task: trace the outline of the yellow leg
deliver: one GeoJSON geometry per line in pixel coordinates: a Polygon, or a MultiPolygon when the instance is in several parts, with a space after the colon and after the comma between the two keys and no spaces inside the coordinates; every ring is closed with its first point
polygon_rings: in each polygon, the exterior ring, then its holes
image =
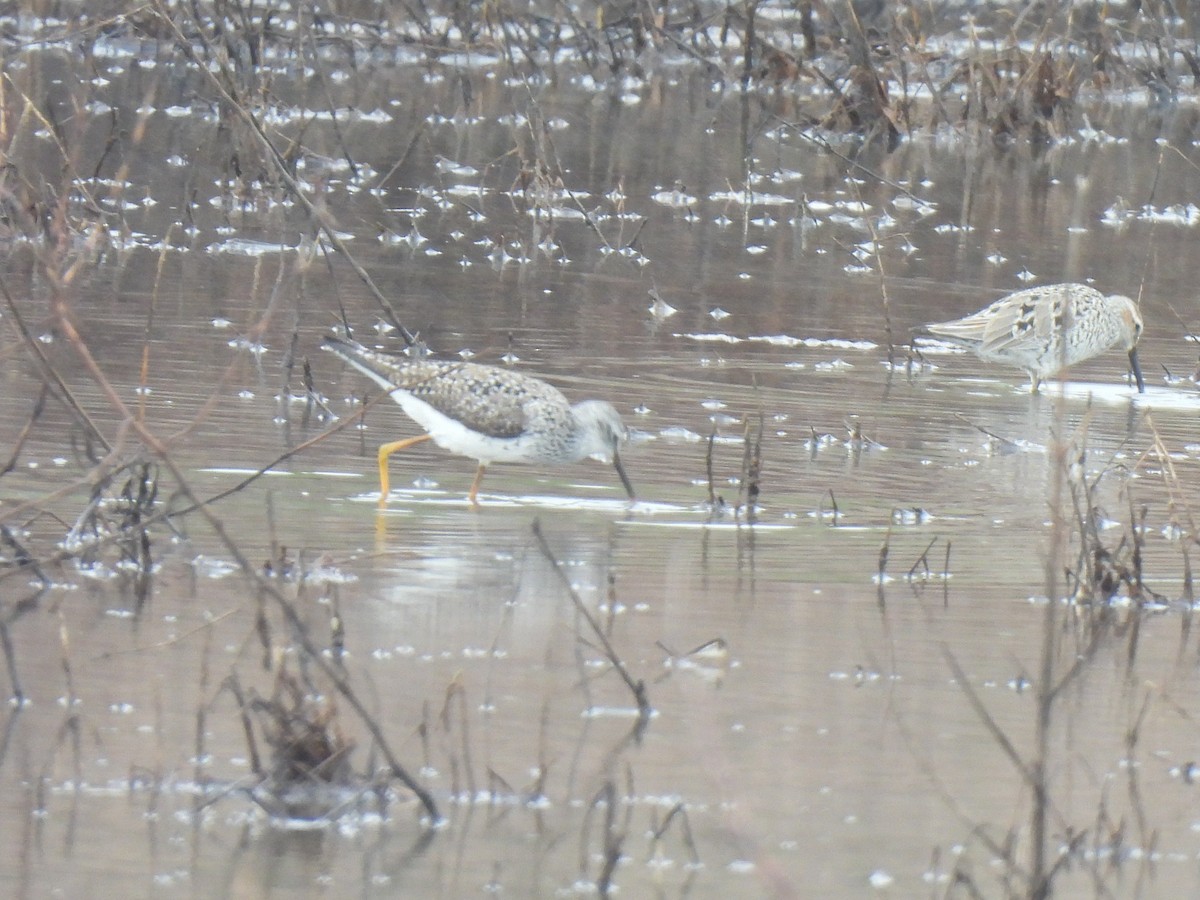
{"type": "Polygon", "coordinates": [[[484,464],[480,463],[471,486],[468,497],[469,503],[473,506],[478,506],[477,493],[486,468],[484,464]]]}
{"type": "Polygon", "coordinates": [[[381,506],[385,505],[388,497],[389,491],[388,459],[390,455],[430,439],[429,433],[381,445],[378,451],[378,462],[381,492],[379,502],[381,506]]]}

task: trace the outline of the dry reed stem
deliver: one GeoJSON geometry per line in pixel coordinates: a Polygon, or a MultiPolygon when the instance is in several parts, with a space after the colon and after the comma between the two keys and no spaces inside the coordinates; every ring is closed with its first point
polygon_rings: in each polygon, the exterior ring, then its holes
{"type": "Polygon", "coordinates": [[[180,494],[189,499],[216,534],[243,572],[260,593],[271,598],[290,625],[295,639],[305,652],[306,656],[329,680],[352,707],[382,752],[394,777],[416,795],[432,823],[439,821],[436,803],[426,789],[411,776],[393,753],[378,721],[373,717],[350,684],[334,664],[327,660],[313,641],[303,621],[293,605],[282,593],[259,574],[226,531],[223,524],[193,492],[184,474],[175,463],[167,445],[132,413],[109,381],[74,326],[61,292],[61,284],[52,280],[52,310],[64,336],[110,405],[138,437],[170,471],[178,486],[180,494]]]}

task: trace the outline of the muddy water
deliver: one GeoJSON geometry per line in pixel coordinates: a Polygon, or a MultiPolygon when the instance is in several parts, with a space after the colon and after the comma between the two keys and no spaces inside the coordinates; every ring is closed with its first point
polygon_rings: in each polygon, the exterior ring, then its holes
{"type": "MultiPolygon", "coordinates": [[[[27,702],[7,715],[0,745],[1,871],[8,895],[169,895],[558,896],[593,892],[607,851],[621,855],[612,881],[626,896],[942,896],[956,878],[998,895],[1010,833],[1026,867],[1032,790],[1017,768],[1032,765],[1050,577],[1055,678],[1077,665],[1054,702],[1046,745],[1053,848],[1081,835],[1060,895],[1183,896],[1197,892],[1192,762],[1197,668],[1181,528],[1196,500],[1195,385],[1162,376],[1194,369],[1194,220],[1190,155],[1195,110],[1095,109],[1088,130],[1038,152],[918,135],[891,154],[865,149],[856,168],[777,123],[797,110],[715,90],[703,77],[668,71],[623,94],[576,78],[530,89],[494,69],[403,68],[342,73],[334,101],[358,111],[339,133],[319,119],[306,133],[306,179],[403,321],[439,352],[536,372],[575,398],[610,398],[635,431],[625,459],[639,497],[629,505],[611,468],[592,462],[556,469],[497,465],[484,480],[479,510],[464,502],[475,464],[424,444],[392,459],[393,497],[378,510],[374,447],[416,430],[392,404],[300,451],[210,509],[255,568],[274,557],[273,579],[320,648],[342,640],[344,671],[401,761],[434,796],[445,822],[424,833],[417,802],[394,782],[384,809],[359,797],[332,826],[271,821],[246,793],[253,763],[229,680],[267,697],[278,671],[314,673],[288,625],[198,514],[151,528],[155,574],[144,595],[110,550],[91,565],[47,564],[51,587],[10,621],[12,670],[27,702]],[[912,326],[968,313],[1008,290],[1071,279],[1142,298],[1147,395],[1132,395],[1119,351],[1077,367],[1066,385],[1031,398],[1021,372],[991,369],[963,354],[906,349],[912,326]],[[1071,439],[1112,549],[1144,506],[1143,576],[1160,604],[1059,605],[1079,535],[1055,556],[1053,520],[1075,516],[1057,464],[1057,439],[1071,439]],[[528,116],[547,122],[547,156],[576,196],[549,201],[555,216],[535,220],[518,190],[514,148],[535,157],[528,116]],[[654,717],[635,735],[635,704],[555,570],[556,564],[647,696],[654,717]],[[738,507],[745,419],[763,422],[760,508],[751,520],[738,507]],[[357,182],[339,162],[346,150],[365,171],[357,182]],[[714,486],[724,511],[709,506],[708,437],[714,486]]],[[[83,338],[120,397],[171,443],[171,460],[198,497],[215,495],[355,413],[369,385],[317,346],[342,315],[372,342],[380,310],[341,258],[294,250],[310,230],[294,208],[210,201],[223,168],[206,107],[182,84],[159,97],[128,157],[125,228],[67,292],[83,338]],[[307,359],[330,415],[304,400],[300,368],[307,359]]],[[[87,503],[89,462],[67,409],[52,400],[0,487],[6,523],[47,556],[87,503]]],[[[47,356],[110,442],[119,442],[119,415],[48,317],[48,295],[27,247],[14,247],[5,281],[47,356]]],[[[26,422],[42,381],[6,310],[0,424],[8,447],[26,422]]],[[[383,764],[348,703],[335,701],[358,773],[383,764]]],[[[108,91],[142,97],[145,86],[117,52],[108,91]]],[[[25,573],[4,582],[9,605],[33,594],[25,573]]],[[[163,466],[160,503],[184,503],[163,466]]]]}

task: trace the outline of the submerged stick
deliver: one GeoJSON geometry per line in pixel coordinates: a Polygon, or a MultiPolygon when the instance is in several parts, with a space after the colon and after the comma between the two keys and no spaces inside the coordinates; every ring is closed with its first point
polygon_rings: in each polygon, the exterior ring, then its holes
{"type": "Polygon", "coordinates": [[[416,796],[433,822],[441,821],[437,806],[431,794],[411,775],[394,754],[380,724],[340,670],[313,641],[299,612],[282,592],[260,575],[225,528],[224,523],[196,496],[183,472],[175,462],[167,445],[142,422],[137,419],[106,376],[66,313],[62,297],[56,292],[51,305],[64,336],[111,406],[138,437],[168,468],[179,487],[179,491],[201,514],[246,576],[262,594],[270,597],[286,619],[297,642],[311,661],[345,698],[378,746],[392,774],[416,796]]]}
{"type": "Polygon", "coordinates": [[[552,567],[571,599],[576,609],[588,624],[604,652],[605,656],[634,696],[638,706],[638,733],[642,730],[648,722],[652,709],[648,700],[644,682],[631,676],[597,621],[575,589],[551,550],[541,529],[539,520],[535,519],[531,528],[540,550],[552,567]]]}
{"type": "Polygon", "coordinates": [[[716,432],[715,425],[707,440],[706,455],[705,459],[708,496],[708,503],[711,510],[715,510],[717,501],[714,485],[714,479],[713,456],[716,432]]]}

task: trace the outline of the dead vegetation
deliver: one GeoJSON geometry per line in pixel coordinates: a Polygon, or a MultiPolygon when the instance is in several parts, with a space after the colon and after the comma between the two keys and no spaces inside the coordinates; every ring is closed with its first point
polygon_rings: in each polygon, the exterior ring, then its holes
{"type": "Polygon", "coordinates": [[[387,780],[374,782],[353,772],[351,761],[354,743],[342,730],[335,700],[312,683],[303,683],[282,664],[277,669],[271,696],[246,695],[235,673],[225,683],[237,701],[246,735],[251,771],[257,780],[247,788],[249,794],[272,818],[334,821],[347,809],[363,812],[365,799],[376,800],[386,796],[387,780]],[[265,760],[259,746],[264,743],[270,755],[265,760]]]}
{"type": "MultiPolygon", "coordinates": [[[[978,845],[993,868],[1000,863],[998,880],[984,874],[970,848],[947,867],[938,847],[931,867],[949,886],[947,896],[1000,896],[1043,900],[1057,895],[1082,871],[1098,896],[1120,895],[1130,883],[1148,884],[1153,876],[1149,862],[1160,840],[1141,793],[1138,760],[1148,753],[1141,737],[1149,722],[1180,713],[1167,689],[1137,682],[1139,645],[1148,617],[1180,610],[1181,646],[1188,641],[1193,595],[1190,556],[1199,536],[1171,457],[1148,415],[1143,424],[1152,437],[1151,449],[1127,462],[1099,465],[1088,450],[1089,414],[1073,431],[1053,435],[1049,460],[1052,474],[1046,503],[1051,525],[1045,546],[1037,551],[1044,561],[1045,589],[1040,646],[1031,648],[1010,688],[1033,696],[1027,739],[1018,737],[998,717],[954,647],[943,641],[939,647],[957,686],[1016,775],[1025,819],[1007,824],[972,820],[949,795],[942,797],[971,831],[967,846],[978,845]],[[1090,808],[1066,797],[1086,756],[1071,745],[1070,734],[1084,684],[1113,657],[1121,661],[1131,689],[1129,717],[1125,733],[1112,738],[1123,746],[1122,785],[1097,784],[1090,808]],[[1146,535],[1156,526],[1169,536],[1180,557],[1173,569],[1183,574],[1178,593],[1166,595],[1148,585],[1146,535]],[[1169,501],[1167,511],[1138,502],[1135,475],[1154,473],[1169,501]]],[[[931,572],[928,557],[938,538],[927,543],[905,578],[917,598],[924,598],[930,582],[938,584],[939,607],[962,600],[950,586],[950,546],[940,572],[931,572]]],[[[878,575],[880,609],[888,629],[887,565],[895,536],[890,534],[881,549],[878,575]]],[[[1060,405],[1058,427],[1063,430],[1064,415],[1060,405]]]]}
{"type": "Polygon", "coordinates": [[[760,411],[756,417],[747,417],[742,422],[742,455],[739,475],[729,480],[736,485],[737,491],[732,503],[727,502],[722,494],[718,491],[714,480],[716,429],[711,432],[706,444],[705,465],[708,495],[708,508],[715,519],[729,514],[736,520],[743,520],[748,524],[754,524],[758,513],[762,492],[763,470],[763,440],[764,414],[760,411]]]}
{"type": "MultiPolygon", "coordinates": [[[[299,29],[279,28],[280,11],[238,2],[211,9],[154,2],[86,21],[45,21],[50,37],[78,42],[88,54],[99,40],[142,40],[193,80],[211,106],[222,171],[220,210],[232,222],[245,212],[277,216],[303,231],[306,251],[280,273],[244,339],[251,346],[287,308],[286,297],[316,260],[347,267],[374,299],[384,320],[414,349],[421,342],[357,260],[313,184],[299,176],[309,121],[278,128],[264,124],[285,90],[261,63],[269,53],[293,54],[323,76],[333,64],[367,65],[373,55],[417,50],[429,66],[452,53],[498,53],[510,71],[531,80],[552,77],[564,52],[599,79],[650,78],[667,55],[685,57],[720,86],[744,91],[771,122],[782,119],[817,137],[830,152],[844,139],[892,148],[908,134],[949,128],[970,138],[1039,142],[1060,138],[1077,126],[1083,97],[1147,90],[1161,103],[1196,89],[1200,76],[1189,18],[1174,22],[1165,4],[1130,5],[1124,19],[1090,19],[1069,2],[1044,4],[1046,15],[1013,14],[1008,3],[978,11],[961,45],[939,40],[964,28],[957,4],[796,4],[783,19],[760,17],[760,3],[606,7],[597,15],[559,4],[533,12],[501,3],[478,9],[460,3],[302,7],[299,29]]],[[[440,820],[444,804],[392,749],[396,733],[419,733],[427,754],[451,768],[451,797],[474,797],[479,786],[466,685],[451,683],[439,708],[420,724],[380,722],[345,656],[346,638],[334,597],[308,593],[305,564],[281,549],[266,568],[246,558],[220,516],[220,501],[309,445],[302,441],[229,490],[204,495],[174,459],[212,413],[219,391],[183,426],[158,423],[119,389],[77,320],[76,290],[124,254],[122,239],[135,229],[120,211],[129,171],[121,156],[141,139],[111,116],[97,154],[82,111],[94,99],[80,79],[57,79],[55,67],[27,75],[6,73],[0,134],[0,238],[12,247],[4,284],[8,350],[28,358],[44,380],[0,472],[1,487],[50,412],[68,419],[80,475],[69,484],[0,509],[0,583],[9,588],[0,611],[0,640],[12,697],[23,700],[21,648],[11,632],[68,566],[111,569],[127,587],[137,616],[150,604],[163,545],[183,531],[206,528],[236,561],[253,619],[254,664],[220,675],[197,711],[197,759],[206,758],[205,723],[213,715],[236,716],[245,735],[251,778],[233,785],[198,773],[209,804],[245,794],[276,819],[334,820],[347,810],[386,810],[407,799],[428,828],[440,820]],[[45,302],[43,310],[9,287],[18,281],[45,302]]],[[[1081,862],[1083,848],[1119,845],[1125,833],[1104,804],[1090,824],[1066,820],[1055,809],[1048,767],[1058,703],[1097,647],[1123,638],[1128,659],[1136,657],[1139,617],[1174,601],[1147,586],[1144,532],[1155,511],[1126,495],[1115,513],[1100,502],[1108,476],[1089,475],[1084,447],[1065,441],[1047,595],[1044,647],[1037,677],[1038,742],[1032,750],[1015,747],[997,725],[994,733],[1033,800],[1028,836],[984,842],[1009,868],[1013,896],[1046,896],[1063,866],[1081,862]],[[1054,835],[1066,835],[1061,860],[1054,857],[1054,835]]],[[[593,653],[632,700],[636,725],[609,748],[603,782],[590,794],[579,842],[580,873],[603,895],[615,887],[622,855],[658,855],[670,839],[700,868],[686,803],[680,800],[640,830],[630,802],[638,790],[626,751],[644,737],[653,713],[646,685],[572,585],[545,534],[535,527],[532,538],[578,615],[577,645],[593,653]]],[[[514,193],[535,212],[552,210],[567,190],[551,135],[534,101],[528,129],[514,143],[514,193]]],[[[744,420],[736,496],[728,505],[714,484],[714,440],[707,445],[709,508],[752,525],[777,474],[765,464],[762,412],[744,420]]],[[[905,579],[915,585],[949,578],[950,545],[922,539],[905,579]]],[[[1197,531],[1181,498],[1170,511],[1185,574],[1178,602],[1192,600],[1189,556],[1197,531]]],[[[535,809],[552,763],[545,759],[533,784],[516,790],[497,772],[486,773],[493,797],[521,796],[535,809]]],[[[140,334],[143,388],[154,358],[152,312],[140,334]]],[[[78,749],[83,720],[74,711],[65,715],[59,743],[78,749]]],[[[1174,499],[1183,495],[1165,447],[1152,451],[1174,499]]],[[[589,221],[610,249],[637,253],[640,228],[609,240],[589,221]]],[[[327,412],[303,363],[306,416],[327,412]]],[[[885,542],[877,564],[881,606],[891,546],[885,542]]],[[[854,422],[848,449],[858,455],[870,442],[854,422]]],[[[463,106],[468,108],[477,85],[462,73],[463,106]]],[[[419,128],[395,164],[399,169],[422,137],[419,128]]],[[[1141,714],[1130,726],[1130,757],[1136,752],[1141,714]]],[[[339,138],[340,153],[353,171],[356,152],[339,138]]],[[[320,314],[346,323],[346,313],[330,304],[320,314]]],[[[70,674],[71,645],[63,636],[63,669],[70,674]]],[[[582,691],[597,676],[580,662],[582,691]]],[[[289,351],[285,393],[297,358],[289,351]]],[[[840,513],[830,489],[833,523],[840,513]]]]}

